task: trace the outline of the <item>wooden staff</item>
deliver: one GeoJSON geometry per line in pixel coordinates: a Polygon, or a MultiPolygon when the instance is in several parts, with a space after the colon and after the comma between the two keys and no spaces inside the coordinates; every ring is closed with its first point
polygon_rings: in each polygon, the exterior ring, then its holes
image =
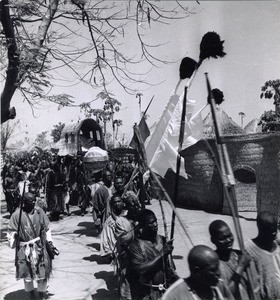
{"type": "Polygon", "coordinates": [[[145,117],[146,114],[154,98],[154,94],[150,101],[142,116],[142,118],[145,117]]]}
{"type": "Polygon", "coordinates": [[[150,168],[149,169],[150,173],[152,177],[157,184],[160,188],[164,194],[165,197],[171,207],[177,218],[179,222],[183,229],[183,230],[189,239],[191,243],[192,246],[194,246],[194,244],[190,235],[188,231],[186,226],[178,213],[175,206],[174,206],[173,202],[165,189],[159,180],[150,168]]]}
{"type": "MultiPolygon", "coordinates": [[[[179,139],[179,143],[177,156],[176,165],[176,174],[174,188],[174,193],[173,202],[175,207],[176,207],[178,195],[179,178],[180,174],[181,162],[181,155],[180,153],[182,149],[183,139],[184,141],[185,122],[186,110],[187,96],[187,92],[188,88],[186,86],[184,90],[183,106],[182,111],[180,128],[179,139]]],[[[172,213],[171,230],[170,239],[173,239],[174,235],[175,225],[175,214],[174,209],[172,213]]]]}
{"type": "MultiPolygon", "coordinates": [[[[220,162],[220,169],[221,177],[224,188],[225,193],[231,212],[233,219],[238,241],[239,243],[240,249],[244,254],[245,250],[244,241],[241,228],[240,221],[238,215],[237,203],[235,189],[235,180],[228,154],[227,147],[224,140],[222,136],[222,132],[219,123],[217,119],[216,109],[216,105],[207,73],[205,73],[208,92],[208,101],[210,102],[211,110],[215,132],[217,145],[218,149],[218,154],[220,162]]],[[[260,299],[260,295],[254,291],[252,271],[250,268],[247,268],[247,273],[249,282],[250,294],[250,298],[254,300],[260,299]]]]}

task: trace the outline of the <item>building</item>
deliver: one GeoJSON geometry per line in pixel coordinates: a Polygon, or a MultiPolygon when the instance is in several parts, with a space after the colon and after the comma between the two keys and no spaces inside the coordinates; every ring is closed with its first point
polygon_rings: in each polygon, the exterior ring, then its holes
{"type": "MultiPolygon", "coordinates": [[[[279,215],[280,205],[280,133],[260,133],[256,122],[243,130],[240,126],[235,123],[224,111],[220,110],[218,116],[227,148],[236,183],[235,187],[238,209],[240,211],[273,211],[279,215]],[[257,132],[251,132],[253,126],[257,132]]],[[[222,213],[229,213],[229,207],[224,192],[222,181],[218,171],[217,165],[218,161],[217,148],[214,137],[213,122],[210,113],[204,120],[204,138],[194,145],[182,151],[182,155],[185,160],[185,167],[188,174],[188,179],[180,178],[178,194],[178,206],[193,209],[200,209],[211,212],[222,213]]],[[[174,182],[174,173],[169,171],[165,177],[165,185],[171,197],[173,196],[173,188],[171,183],[174,182]]]]}

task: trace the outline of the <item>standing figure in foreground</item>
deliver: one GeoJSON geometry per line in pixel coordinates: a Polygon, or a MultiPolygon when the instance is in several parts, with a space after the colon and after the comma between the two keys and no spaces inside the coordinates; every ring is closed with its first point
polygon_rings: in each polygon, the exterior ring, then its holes
{"type": "Polygon", "coordinates": [[[99,187],[96,191],[92,199],[93,210],[92,212],[94,224],[97,229],[101,232],[103,224],[107,218],[106,213],[107,202],[109,202],[111,198],[112,194],[113,185],[112,184],[112,175],[110,171],[109,170],[105,170],[102,175],[102,179],[104,183],[104,184],[99,187]]]}
{"type": "Polygon", "coordinates": [[[280,299],[280,248],[276,240],[277,236],[277,217],[269,212],[261,212],[257,217],[258,234],[256,238],[249,240],[247,246],[246,244],[246,249],[254,262],[260,278],[260,287],[262,299],[273,300],[280,299]]]}
{"type": "Polygon", "coordinates": [[[100,244],[100,252],[101,250],[100,256],[106,256],[110,255],[113,259],[114,258],[116,250],[116,243],[117,241],[115,236],[115,232],[116,222],[118,218],[124,215],[124,204],[121,197],[117,194],[114,194],[111,199],[110,201],[111,209],[111,215],[108,217],[103,225],[103,230],[102,228],[100,239],[101,237],[100,244]]]}
{"type": "Polygon", "coordinates": [[[47,281],[50,276],[52,268],[52,262],[47,251],[46,245],[47,241],[52,242],[50,227],[50,222],[44,211],[38,207],[34,208],[36,198],[34,194],[28,192],[24,194],[24,201],[20,221],[20,209],[16,210],[11,217],[8,227],[9,231],[8,236],[9,243],[12,248],[16,247],[16,276],[17,280],[22,279],[24,280],[25,291],[30,293],[31,299],[35,299],[34,286],[34,280],[37,281],[38,286],[37,290],[39,293],[41,299],[46,299],[46,291],[47,281]]]}
{"type": "Polygon", "coordinates": [[[124,197],[124,202],[128,213],[124,216],[119,217],[116,221],[115,235],[117,240],[116,248],[117,252],[117,267],[118,285],[119,295],[121,300],[131,300],[131,296],[130,287],[127,275],[128,259],[128,251],[130,244],[137,235],[137,231],[138,217],[139,216],[141,207],[137,197],[133,192],[128,192],[124,197]]]}
{"type": "Polygon", "coordinates": [[[129,281],[131,292],[131,299],[147,299],[152,300],[159,299],[162,295],[165,288],[171,277],[174,275],[168,261],[168,255],[172,253],[173,250],[172,241],[166,242],[166,239],[162,236],[157,234],[158,230],[157,219],[154,213],[150,210],[144,208],[139,217],[139,226],[142,230],[141,234],[131,242],[128,253],[129,266],[127,270],[127,277],[129,281]]]}
{"type": "MultiPolygon", "coordinates": [[[[245,254],[242,255],[241,251],[233,248],[234,237],[228,225],[224,221],[220,220],[216,220],[211,223],[209,227],[209,231],[211,238],[212,243],[216,246],[216,252],[218,255],[220,261],[219,268],[221,276],[230,289],[235,299],[249,300],[249,285],[247,275],[245,271],[247,266],[249,266],[250,260],[249,256],[245,254]]],[[[255,272],[255,278],[256,280],[257,275],[255,272]]]]}
{"type": "Polygon", "coordinates": [[[207,246],[200,245],[193,247],[188,256],[188,260],[190,272],[190,276],[185,279],[182,278],[177,280],[165,293],[162,298],[162,300],[200,300],[204,299],[211,300],[234,300],[234,298],[224,282],[220,279],[219,264],[219,259],[216,252],[207,246]]]}

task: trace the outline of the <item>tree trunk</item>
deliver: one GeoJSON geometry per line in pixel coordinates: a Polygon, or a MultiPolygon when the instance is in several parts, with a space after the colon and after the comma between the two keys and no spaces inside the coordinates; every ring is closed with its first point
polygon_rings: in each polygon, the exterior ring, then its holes
{"type": "MultiPolygon", "coordinates": [[[[8,51],[8,61],[7,76],[3,91],[1,95],[1,123],[3,123],[9,119],[15,118],[16,114],[14,107],[10,109],[10,103],[15,92],[18,86],[22,83],[22,79],[23,79],[27,69],[20,69],[20,54],[17,47],[14,30],[13,23],[11,19],[9,8],[9,0],[3,0],[0,2],[1,16],[1,21],[6,39],[8,51]]],[[[46,13],[42,20],[37,33],[37,37],[34,41],[35,45],[35,49],[38,55],[40,48],[45,40],[48,29],[57,10],[59,0],[51,0],[46,13]]],[[[21,58],[24,60],[24,56],[28,56],[28,53],[24,53],[21,58]]],[[[31,59],[36,59],[36,52],[31,59]]]]}
{"type": "Polygon", "coordinates": [[[1,94],[1,123],[3,123],[10,119],[15,118],[16,114],[14,108],[10,109],[10,103],[13,95],[17,87],[15,84],[17,80],[19,69],[20,62],[18,50],[15,37],[13,23],[11,19],[8,0],[2,0],[0,3],[0,16],[3,29],[6,39],[7,47],[8,65],[6,73],[6,79],[3,90],[1,94]]]}

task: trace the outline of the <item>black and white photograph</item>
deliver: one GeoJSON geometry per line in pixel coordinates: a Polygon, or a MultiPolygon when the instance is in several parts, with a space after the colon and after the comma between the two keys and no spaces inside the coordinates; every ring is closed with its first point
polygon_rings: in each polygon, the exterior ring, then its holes
{"type": "Polygon", "coordinates": [[[82,0],[0,0],[0,36],[1,150],[0,227],[0,299],[11,300],[280,300],[280,125],[280,2],[276,1],[82,0]]]}

